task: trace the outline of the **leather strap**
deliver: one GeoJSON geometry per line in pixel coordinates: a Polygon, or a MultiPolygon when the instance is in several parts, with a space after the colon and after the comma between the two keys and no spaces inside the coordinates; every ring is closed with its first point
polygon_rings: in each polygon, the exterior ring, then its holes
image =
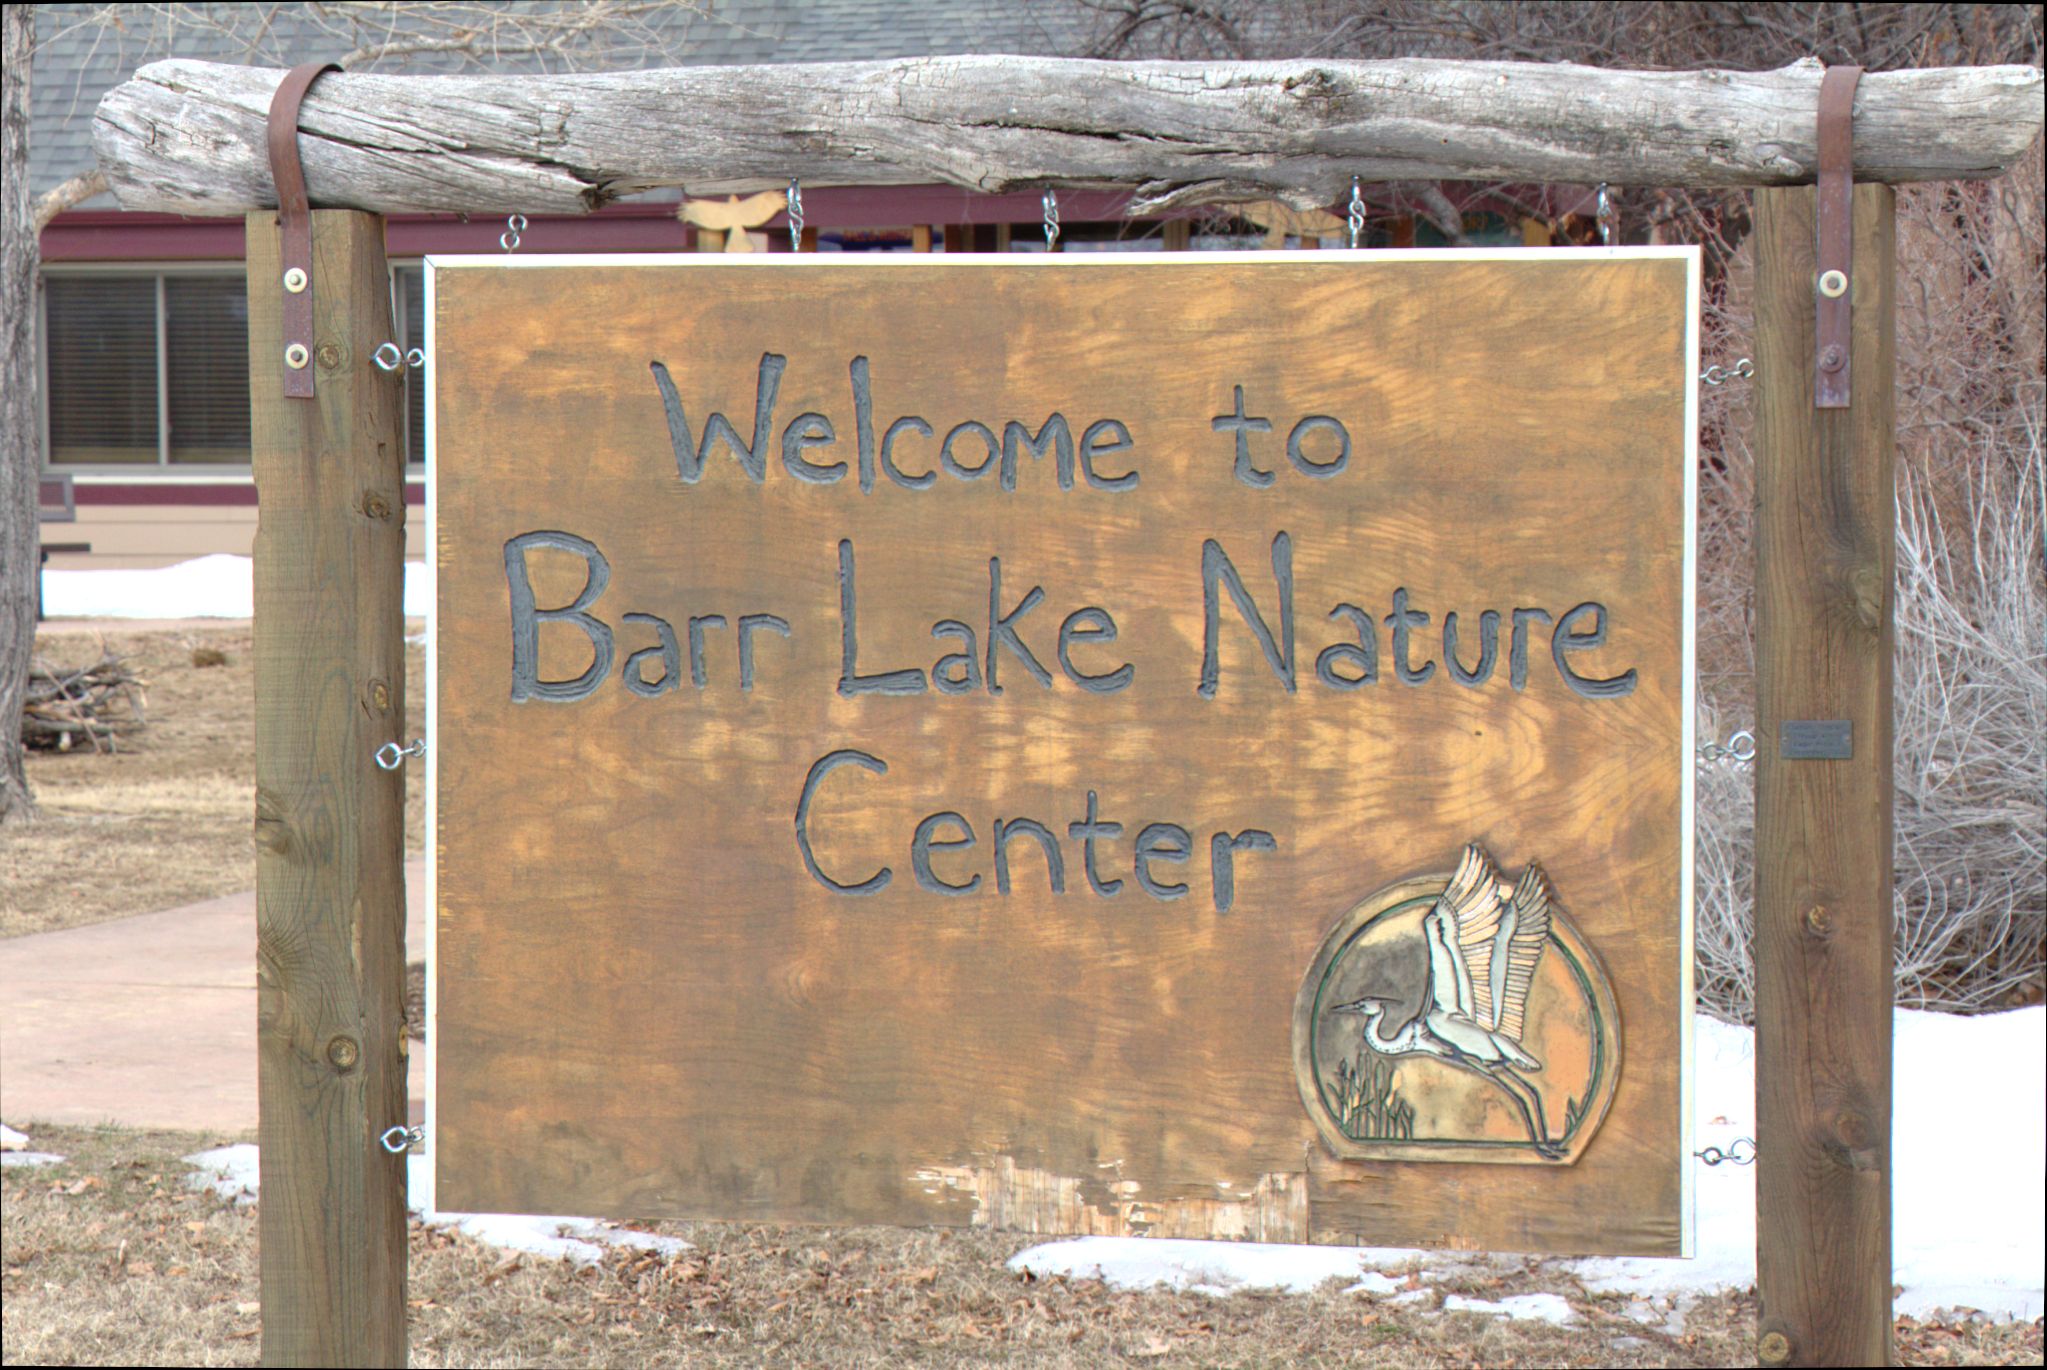
{"type": "Polygon", "coordinates": [[[311,84],[324,73],[341,69],[332,62],[308,62],[292,68],[278,85],[268,114],[267,139],[269,158],[280,214],[284,279],[281,284],[284,355],[281,359],[286,397],[310,399],[314,397],[312,259],[309,203],[298,148],[298,122],[300,106],[311,84]]]}
{"type": "Polygon", "coordinates": [[[1821,409],[1849,408],[1852,307],[1853,98],[1863,70],[1853,65],[1827,68],[1819,92],[1815,302],[1815,405],[1821,409]]]}

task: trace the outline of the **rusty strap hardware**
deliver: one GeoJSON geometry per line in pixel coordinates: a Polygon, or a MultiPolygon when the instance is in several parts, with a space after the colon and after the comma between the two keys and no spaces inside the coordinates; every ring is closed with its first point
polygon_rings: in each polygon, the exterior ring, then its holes
{"type": "Polygon", "coordinates": [[[330,62],[308,62],[292,68],[278,85],[269,111],[267,129],[269,160],[279,206],[282,238],[283,290],[282,318],[284,389],[287,398],[314,398],[312,264],[310,210],[297,144],[299,107],[307,91],[319,75],[341,69],[330,62]]]}
{"type": "Polygon", "coordinates": [[[1815,404],[1818,409],[1845,409],[1850,405],[1850,356],[1852,309],[1852,273],[1853,97],[1863,69],[1853,66],[1835,66],[1825,71],[1819,92],[1815,302],[1815,404]]]}

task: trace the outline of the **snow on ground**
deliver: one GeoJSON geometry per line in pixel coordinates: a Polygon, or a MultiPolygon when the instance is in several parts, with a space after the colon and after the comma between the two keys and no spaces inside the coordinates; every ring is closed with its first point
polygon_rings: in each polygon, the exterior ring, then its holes
{"type": "MultiPolygon", "coordinates": [[[[1900,1313],[1923,1316],[1937,1309],[1974,1309],[2002,1320],[2039,1318],[2047,1272],[2047,1007],[1972,1018],[1899,1010],[1894,1019],[1894,1268],[1900,1313]]],[[[1418,1302],[1431,1297],[1380,1272],[1428,1263],[1424,1281],[1501,1262],[1502,1258],[1401,1249],[1094,1237],[1039,1244],[1012,1258],[1011,1268],[1106,1281],[1124,1289],[1162,1285],[1220,1295],[1247,1289],[1311,1290],[1334,1278],[1348,1282],[1348,1291],[1418,1302]]],[[[1595,1290],[1632,1294],[1630,1316],[1654,1323],[1674,1299],[1753,1285],[1756,1218],[1752,1167],[1698,1166],[1697,1259],[1587,1258],[1544,1262],[1595,1290]]],[[[1722,1146],[1754,1133],[1753,1032],[1700,1016],[1696,1036],[1697,1144],[1722,1146]]],[[[607,1244],[673,1253],[689,1244],[585,1218],[427,1213],[428,1223],[457,1228],[486,1243],[581,1264],[599,1260],[607,1244]]],[[[229,1202],[250,1202],[257,1190],[257,1148],[243,1144],[191,1155],[194,1187],[211,1188],[229,1202]]],[[[1570,1310],[1555,1294],[1532,1294],[1489,1301],[1447,1296],[1445,1309],[1556,1321],[1570,1310]]],[[[424,1156],[409,1157],[411,1192],[424,1193],[424,1156]]]]}
{"type": "MultiPolygon", "coordinates": [[[[1894,1018],[1893,1260],[1898,1312],[1921,1317],[1937,1309],[1972,1308],[2000,1319],[2040,1318],[2047,1274],[2047,1007],[1969,1018],[1899,1009],[1894,1018]]],[[[1440,1269],[1468,1263],[1468,1258],[1403,1249],[1265,1245],[1114,1238],[1078,1238],[1036,1246],[1012,1258],[1012,1268],[1103,1279],[1119,1287],[1166,1286],[1215,1292],[1254,1288],[1305,1289],[1337,1277],[1361,1292],[1383,1293],[1385,1277],[1371,1272],[1424,1260],[1440,1269]]],[[[1596,1291],[1627,1292],[1652,1311],[1658,1296],[1688,1296],[1754,1284],[1756,1220],[1753,1168],[1697,1165],[1696,1259],[1596,1258],[1550,1261],[1596,1291]]],[[[1699,1016],[1695,1038],[1695,1145],[1723,1147],[1755,1133],[1753,1030],[1699,1016]]]]}
{"type": "MultiPolygon", "coordinates": [[[[153,569],[49,570],[42,572],[44,612],[48,618],[102,617],[131,619],[248,618],[253,615],[252,558],[227,554],[213,554],[166,567],[153,569]]],[[[404,613],[415,618],[427,614],[425,566],[410,561],[405,566],[404,613]]]]}
{"type": "Polygon", "coordinates": [[[1442,1307],[1444,1312],[1464,1312],[1494,1316],[1514,1320],[1543,1321],[1560,1327],[1581,1321],[1580,1316],[1561,1295],[1547,1292],[1505,1296],[1497,1301],[1452,1294],[1446,1295],[1442,1307]]]}
{"type": "MultiPolygon", "coordinates": [[[[693,1248],[686,1240],[631,1230],[616,1224],[588,1218],[423,1212],[418,1202],[411,1205],[429,1225],[457,1229],[484,1244],[553,1260],[566,1259],[583,1266],[602,1260],[606,1247],[627,1247],[671,1255],[693,1248]]],[[[187,1180],[191,1188],[211,1190],[225,1201],[239,1205],[255,1202],[259,1186],[259,1149],[251,1144],[239,1144],[193,1154],[184,1158],[196,1171],[187,1180]]],[[[426,1192],[425,1156],[408,1156],[408,1191],[415,1196],[426,1192]]]]}
{"type": "Polygon", "coordinates": [[[0,1167],[9,1168],[60,1164],[67,1160],[64,1156],[52,1153],[33,1151],[9,1151],[0,1153],[0,1167]]]}
{"type": "Polygon", "coordinates": [[[29,1138],[24,1134],[11,1127],[0,1123],[0,1151],[21,1151],[28,1148],[29,1138]]]}

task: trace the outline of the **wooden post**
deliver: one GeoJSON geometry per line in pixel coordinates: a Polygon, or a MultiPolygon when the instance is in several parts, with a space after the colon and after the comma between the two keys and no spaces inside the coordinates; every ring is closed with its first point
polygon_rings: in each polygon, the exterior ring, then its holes
{"type": "Polygon", "coordinates": [[[1851,409],[1815,409],[1815,190],[1806,186],[1755,193],[1758,386],[1756,943],[1759,1357],[1765,1364],[1882,1365],[1891,1363],[1892,752],[1892,612],[1894,569],[1894,192],[1885,185],[1853,188],[1851,409]],[[1784,728],[1795,721],[1846,721],[1853,755],[1846,759],[1787,759],[1784,728]]]}
{"type": "Polygon", "coordinates": [[[401,1365],[405,1362],[406,1160],[381,1148],[378,1134],[406,1121],[407,1098],[402,1019],[405,953],[401,775],[377,768],[375,749],[397,738],[404,719],[402,587],[405,514],[399,378],[375,368],[373,351],[392,336],[391,296],[380,216],[342,210],[312,213],[315,400],[289,400],[282,394],[281,243],[274,212],[247,217],[253,465],[260,510],[254,562],[256,728],[262,1355],[267,1365],[401,1365]]]}

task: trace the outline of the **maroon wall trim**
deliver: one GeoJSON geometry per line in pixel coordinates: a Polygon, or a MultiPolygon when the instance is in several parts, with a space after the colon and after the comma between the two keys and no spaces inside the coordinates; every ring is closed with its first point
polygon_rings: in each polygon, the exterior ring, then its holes
{"type": "MultiPolygon", "coordinates": [[[[74,503],[79,506],[255,506],[258,502],[257,489],[253,481],[227,481],[203,483],[161,481],[145,479],[112,483],[73,483],[74,503]]],[[[424,483],[408,481],[405,487],[405,504],[420,507],[425,501],[424,483]]]]}

